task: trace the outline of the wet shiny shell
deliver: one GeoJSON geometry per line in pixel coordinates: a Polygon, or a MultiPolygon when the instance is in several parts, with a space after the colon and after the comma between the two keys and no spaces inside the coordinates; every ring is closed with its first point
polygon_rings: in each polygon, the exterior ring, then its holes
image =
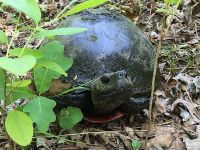
{"type": "Polygon", "coordinates": [[[133,83],[134,95],[140,94],[145,94],[150,92],[151,83],[153,71],[153,67],[155,55],[155,49],[146,37],[144,33],[132,22],[128,19],[122,15],[117,13],[104,10],[90,10],[69,17],[62,22],[59,27],[83,27],[88,29],[88,30],[79,34],[71,36],[59,36],[55,38],[65,45],[65,54],[66,56],[74,59],[73,67],[70,68],[68,72],[70,80],[77,76],[77,80],[74,81],[74,85],[82,84],[98,77],[105,73],[115,72],[119,70],[125,70],[131,79],[133,83]]]}

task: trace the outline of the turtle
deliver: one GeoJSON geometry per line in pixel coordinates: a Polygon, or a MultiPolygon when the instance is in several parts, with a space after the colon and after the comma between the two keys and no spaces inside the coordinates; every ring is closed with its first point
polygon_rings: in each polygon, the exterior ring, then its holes
{"type": "MultiPolygon", "coordinates": [[[[156,53],[155,49],[143,32],[131,21],[126,17],[118,12],[99,8],[100,9],[90,9],[68,17],[62,21],[58,27],[60,28],[67,27],[80,27],[87,28],[87,30],[81,33],[72,36],[60,35],[55,37],[54,40],[56,40],[63,44],[65,49],[64,54],[65,56],[73,59],[73,66],[68,71],[68,77],[61,77],[62,82],[71,83],[73,87],[80,86],[85,87],[54,98],[56,99],[58,108],[69,106],[69,105],[79,107],[83,113],[89,116],[112,114],[116,109],[123,113],[118,113],[118,117],[123,115],[121,114],[126,113],[135,114],[140,112],[148,106],[151,88],[151,84],[154,66],[155,54],[156,53]]],[[[159,82],[159,75],[156,76],[156,86],[159,82]]],[[[114,114],[111,119],[117,117],[114,114]]]]}

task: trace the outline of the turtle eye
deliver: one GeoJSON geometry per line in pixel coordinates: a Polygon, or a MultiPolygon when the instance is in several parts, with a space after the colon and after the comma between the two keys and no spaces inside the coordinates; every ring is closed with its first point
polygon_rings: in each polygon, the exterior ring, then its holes
{"type": "Polygon", "coordinates": [[[103,84],[105,84],[109,83],[110,79],[110,77],[108,76],[102,76],[100,79],[103,84]]]}

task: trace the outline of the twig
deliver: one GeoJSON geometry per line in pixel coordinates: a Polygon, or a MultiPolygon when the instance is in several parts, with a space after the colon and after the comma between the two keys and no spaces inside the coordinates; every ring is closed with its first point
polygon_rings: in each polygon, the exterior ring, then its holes
{"type": "MultiPolygon", "coordinates": [[[[147,150],[147,143],[148,139],[152,124],[152,107],[154,94],[155,86],[155,82],[157,69],[158,63],[158,58],[161,50],[163,35],[163,29],[164,23],[164,18],[162,22],[162,23],[160,27],[160,38],[156,53],[154,65],[153,75],[152,79],[151,94],[149,105],[148,116],[149,122],[148,126],[148,130],[145,141],[145,150],[147,150]]],[[[164,15],[163,19],[164,17],[165,19],[165,13],[164,15]]]]}
{"type": "MultiPolygon", "coordinates": [[[[186,67],[178,67],[176,68],[165,68],[168,70],[173,70],[171,69],[177,70],[181,70],[185,68],[186,67]]],[[[187,69],[199,69],[199,67],[187,67],[187,69]]]]}
{"type": "MultiPolygon", "coordinates": [[[[137,130],[129,131],[121,130],[117,130],[115,131],[97,131],[89,132],[75,133],[69,134],[59,135],[60,137],[73,136],[81,135],[96,134],[110,134],[108,133],[112,134],[116,134],[114,133],[119,132],[123,133],[124,131],[124,133],[129,132],[146,132],[149,130],[137,130]]],[[[40,133],[42,132],[37,132],[40,133]]],[[[46,134],[45,132],[44,134],[46,134]]]]}
{"type": "MultiPolygon", "coordinates": [[[[77,141],[66,139],[66,135],[64,136],[59,136],[48,133],[43,133],[45,134],[45,138],[46,137],[52,138],[63,139],[67,142],[76,143],[77,145],[77,143],[90,145],[91,146],[99,146],[97,144],[93,144],[79,141],[77,141]]],[[[38,137],[34,137],[32,138],[36,138],[38,137]]]]}

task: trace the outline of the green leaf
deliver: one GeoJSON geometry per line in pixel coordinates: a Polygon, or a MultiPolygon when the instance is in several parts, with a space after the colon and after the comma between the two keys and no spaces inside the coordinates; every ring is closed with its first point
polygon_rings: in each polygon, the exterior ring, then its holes
{"type": "Polygon", "coordinates": [[[36,1],[34,0],[0,0],[2,2],[7,5],[9,5],[14,8],[18,10],[18,11],[22,11],[23,12],[27,15],[37,24],[38,24],[41,18],[41,12],[39,7],[36,1]]]}
{"type": "MultiPolygon", "coordinates": [[[[6,95],[7,93],[7,105],[11,104],[10,103],[15,101],[19,99],[26,98],[31,98],[35,96],[33,92],[27,87],[16,87],[14,88],[12,90],[12,96],[8,95],[11,93],[10,88],[7,88],[6,93],[7,91],[6,95]]],[[[0,98],[1,100],[4,99],[4,87],[5,75],[2,68],[0,68],[0,98]]],[[[15,86],[15,83],[18,84],[17,83],[16,81],[14,84],[13,83],[13,87],[15,86]]],[[[26,81],[24,82],[30,82],[28,81],[24,80],[26,81]]]]}
{"type": "Polygon", "coordinates": [[[104,3],[108,1],[109,0],[90,0],[86,1],[77,5],[65,13],[64,16],[67,16],[80,12],[89,8],[95,7],[104,3]]]}
{"type": "MultiPolygon", "coordinates": [[[[12,85],[13,88],[20,87],[26,87],[31,84],[31,80],[20,80],[22,81],[13,82],[12,85]]],[[[8,83],[5,85],[9,87],[10,85],[10,83],[8,83]]]]}
{"type": "MultiPolygon", "coordinates": [[[[8,87],[6,91],[7,93],[7,105],[8,105],[15,101],[19,99],[31,98],[37,95],[34,95],[33,91],[32,91],[27,87],[16,87],[18,88],[13,88],[12,92],[12,96],[9,95],[11,91],[10,90],[8,87]]],[[[4,94],[4,87],[3,87],[1,82],[0,81],[1,86],[0,87],[0,99],[3,99],[4,97],[3,92],[4,94]]]]}
{"type": "Polygon", "coordinates": [[[50,123],[55,121],[56,119],[56,117],[53,111],[53,107],[54,108],[56,104],[55,101],[44,97],[39,97],[32,100],[27,104],[25,105],[23,110],[24,112],[28,112],[30,117],[32,120],[32,121],[36,123],[37,127],[38,128],[40,132],[46,132],[48,130],[50,123]]]}
{"type": "Polygon", "coordinates": [[[36,67],[35,67],[33,71],[34,75],[34,80],[38,93],[39,91],[39,96],[42,93],[46,92],[50,87],[51,86],[51,82],[53,79],[49,70],[42,67],[38,67],[40,66],[36,67]]]}
{"type": "Polygon", "coordinates": [[[13,112],[9,112],[7,117],[5,121],[5,124],[6,130],[9,136],[18,144],[22,146],[26,146],[31,143],[33,135],[33,128],[32,121],[25,113],[18,111],[11,111],[13,112]]]}
{"type": "MultiPolygon", "coordinates": [[[[37,58],[41,58],[42,57],[42,53],[39,51],[35,49],[27,48],[25,48],[23,53],[22,56],[30,55],[36,58],[37,60],[37,58]]],[[[14,48],[16,49],[11,49],[9,52],[10,56],[15,56],[19,57],[20,56],[23,49],[24,48],[14,48]]]]}
{"type": "Polygon", "coordinates": [[[56,72],[65,76],[67,76],[67,74],[63,69],[62,67],[55,63],[51,61],[41,60],[40,60],[36,63],[39,65],[44,67],[48,69],[56,72]]]}
{"type": "Polygon", "coordinates": [[[139,149],[141,146],[141,142],[138,140],[134,139],[133,141],[132,139],[132,144],[131,142],[132,148],[137,149],[139,149]]]}
{"type": "Polygon", "coordinates": [[[175,12],[176,11],[171,8],[166,9],[162,8],[158,8],[156,11],[156,12],[161,13],[174,14],[175,12]]]}
{"type": "Polygon", "coordinates": [[[28,55],[20,58],[16,58],[12,59],[12,58],[1,57],[0,60],[0,67],[16,75],[23,75],[33,68],[34,67],[36,63],[36,59],[32,56],[30,55],[28,55]]]}
{"type": "Polygon", "coordinates": [[[60,127],[62,127],[64,129],[71,129],[79,122],[83,119],[83,115],[80,109],[79,108],[68,106],[70,107],[64,108],[59,112],[58,117],[60,127]]]}
{"type": "MultiPolygon", "coordinates": [[[[64,44],[63,46],[60,42],[56,41],[52,41],[48,43],[41,48],[41,51],[43,55],[43,58],[42,59],[47,61],[51,61],[57,63],[59,65],[66,71],[72,66],[73,62],[73,60],[69,58],[66,58],[64,55],[64,44]]],[[[60,76],[58,75],[54,77],[57,78],[60,76]]]]}
{"type": "Polygon", "coordinates": [[[6,43],[7,45],[8,41],[8,38],[6,34],[4,32],[0,31],[0,43],[6,43]]]}
{"type": "Polygon", "coordinates": [[[86,28],[70,27],[66,28],[62,28],[51,30],[42,30],[35,34],[36,39],[37,38],[41,38],[53,36],[58,35],[72,35],[80,33],[87,30],[86,28]]]}
{"type": "Polygon", "coordinates": [[[182,0],[164,0],[167,5],[179,5],[181,1],[182,0]]]}
{"type": "MultiPolygon", "coordinates": [[[[48,43],[41,48],[41,52],[42,52],[43,56],[42,58],[38,60],[38,62],[43,61],[50,61],[55,63],[59,65],[65,71],[69,69],[72,65],[72,59],[64,57],[64,46],[62,45],[57,41],[53,41],[49,43],[48,43]]],[[[44,68],[40,66],[38,66],[33,69],[34,74],[34,79],[36,86],[37,90],[39,93],[39,94],[43,93],[49,89],[51,84],[52,79],[56,79],[60,77],[61,74],[58,73],[47,68],[44,68]]]]}

